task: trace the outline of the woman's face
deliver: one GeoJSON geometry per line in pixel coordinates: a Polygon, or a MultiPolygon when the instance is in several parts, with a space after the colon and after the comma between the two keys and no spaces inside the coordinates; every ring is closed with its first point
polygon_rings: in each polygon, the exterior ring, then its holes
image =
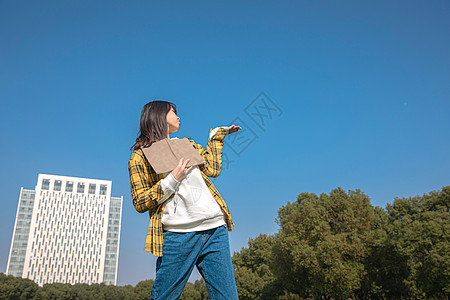
{"type": "Polygon", "coordinates": [[[169,133],[173,133],[177,131],[178,131],[180,124],[180,119],[176,114],[173,108],[172,106],[167,114],[167,121],[169,133]]]}

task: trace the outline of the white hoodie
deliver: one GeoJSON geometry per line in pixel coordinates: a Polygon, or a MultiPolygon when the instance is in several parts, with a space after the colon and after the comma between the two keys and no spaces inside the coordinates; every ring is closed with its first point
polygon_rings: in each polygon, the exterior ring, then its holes
{"type": "MultiPolygon", "coordinates": [[[[164,178],[161,181],[161,186],[164,192],[164,197],[158,202],[161,203],[167,200],[162,217],[163,229],[174,232],[188,232],[206,230],[218,227],[226,224],[223,213],[219,205],[210,192],[202,176],[198,166],[194,166],[180,182],[176,180],[170,171],[163,174],[164,178]],[[176,194],[168,200],[167,199],[174,193],[176,194]]],[[[216,127],[211,132],[209,139],[211,139],[220,127],[216,127]]],[[[228,130],[230,127],[224,126],[220,126],[228,130]]],[[[176,137],[171,139],[177,139],[176,137]]]]}

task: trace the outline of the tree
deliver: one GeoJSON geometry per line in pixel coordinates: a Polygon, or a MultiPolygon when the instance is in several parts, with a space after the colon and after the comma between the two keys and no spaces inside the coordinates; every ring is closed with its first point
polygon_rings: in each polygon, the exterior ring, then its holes
{"type": "Polygon", "coordinates": [[[353,297],[355,293],[360,287],[366,271],[364,263],[373,242],[372,227],[374,220],[374,210],[370,202],[370,198],[359,190],[346,192],[340,188],[331,191],[329,195],[322,193],[319,197],[312,193],[300,193],[295,203],[289,203],[281,208],[278,213],[278,222],[281,227],[276,237],[273,252],[273,271],[288,291],[301,296],[318,298],[325,297],[344,298],[353,297]]]}
{"type": "MultiPolygon", "coordinates": [[[[76,295],[72,292],[70,284],[54,283],[50,284],[44,284],[42,288],[40,288],[36,295],[35,299],[40,300],[40,299],[51,300],[57,300],[62,299],[73,300],[77,299],[76,295]]],[[[103,299],[105,298],[101,298],[99,299],[103,299]]]]}
{"type": "Polygon", "coordinates": [[[260,234],[258,237],[249,239],[248,248],[243,247],[240,252],[234,252],[232,259],[235,270],[235,276],[239,297],[241,300],[250,299],[275,299],[278,294],[280,294],[280,286],[271,270],[269,265],[271,260],[272,252],[272,247],[274,243],[274,236],[264,234],[260,234]]]}
{"type": "Polygon", "coordinates": [[[147,299],[149,298],[148,293],[145,298],[140,297],[133,291],[133,287],[130,285],[125,286],[105,285],[104,287],[104,291],[105,299],[112,300],[136,300],[147,299]]]}
{"type": "Polygon", "coordinates": [[[406,287],[402,279],[408,274],[405,272],[406,260],[398,254],[392,246],[388,242],[389,234],[388,230],[389,224],[389,219],[387,213],[383,208],[375,207],[374,210],[375,219],[372,227],[372,231],[374,240],[369,254],[366,258],[365,263],[367,274],[364,279],[362,285],[357,294],[362,299],[372,299],[376,298],[389,299],[400,299],[406,297],[406,287]]]}
{"type": "Polygon", "coordinates": [[[201,300],[201,292],[195,289],[195,287],[193,283],[187,282],[183,291],[181,295],[180,300],[201,300]]]}
{"type": "Polygon", "coordinates": [[[199,280],[196,280],[194,283],[194,288],[198,291],[200,292],[201,298],[203,300],[209,300],[209,297],[206,286],[204,279],[203,278],[199,280]]]}
{"type": "Polygon", "coordinates": [[[37,284],[31,280],[27,279],[17,278],[11,275],[7,275],[0,272],[0,299],[17,300],[22,300],[31,299],[35,297],[35,295],[39,288],[38,284],[37,284]]]}
{"type": "Polygon", "coordinates": [[[142,299],[142,300],[151,298],[150,297],[151,291],[154,281],[155,280],[150,279],[148,280],[140,281],[136,286],[134,289],[134,290],[138,297],[138,299],[142,299]]]}
{"type": "Polygon", "coordinates": [[[415,298],[429,298],[433,297],[442,298],[449,297],[450,291],[450,185],[439,191],[432,191],[427,195],[405,198],[396,198],[392,205],[388,204],[386,208],[389,218],[388,234],[386,244],[395,254],[400,265],[401,269],[400,279],[405,289],[403,295],[415,298]]]}

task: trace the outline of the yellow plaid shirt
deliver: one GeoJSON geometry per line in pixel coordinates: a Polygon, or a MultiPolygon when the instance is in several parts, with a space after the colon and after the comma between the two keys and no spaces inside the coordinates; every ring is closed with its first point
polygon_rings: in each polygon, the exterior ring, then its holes
{"type": "MultiPolygon", "coordinates": [[[[151,253],[156,256],[162,256],[163,242],[162,216],[166,201],[158,205],[158,201],[164,197],[164,193],[160,183],[163,178],[163,174],[157,174],[148,162],[140,148],[132,152],[128,165],[130,179],[131,193],[135,209],[140,213],[149,212],[150,220],[144,250],[151,253]]],[[[199,144],[196,144],[192,138],[188,137],[193,146],[204,159],[205,163],[198,166],[209,190],[223,211],[228,230],[231,231],[234,224],[228,208],[225,202],[213,184],[209,177],[218,177],[221,171],[222,159],[223,139],[229,132],[224,128],[220,127],[214,135],[208,142],[206,150],[199,144]]]]}

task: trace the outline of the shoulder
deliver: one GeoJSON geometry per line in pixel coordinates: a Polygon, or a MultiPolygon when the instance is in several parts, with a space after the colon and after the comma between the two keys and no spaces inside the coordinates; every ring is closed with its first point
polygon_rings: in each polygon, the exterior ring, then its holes
{"type": "Polygon", "coordinates": [[[148,162],[141,148],[137,149],[132,152],[129,160],[128,163],[129,166],[135,165],[144,166],[148,168],[150,167],[148,162]]]}
{"type": "Polygon", "coordinates": [[[131,153],[130,160],[130,161],[135,160],[141,160],[145,158],[145,157],[143,153],[142,148],[141,150],[140,148],[135,150],[131,153]]]}
{"type": "Polygon", "coordinates": [[[155,176],[157,174],[156,173],[149,163],[144,154],[142,150],[143,149],[135,149],[131,154],[130,158],[128,162],[128,166],[130,173],[138,173],[147,174],[151,176],[155,176]]]}

